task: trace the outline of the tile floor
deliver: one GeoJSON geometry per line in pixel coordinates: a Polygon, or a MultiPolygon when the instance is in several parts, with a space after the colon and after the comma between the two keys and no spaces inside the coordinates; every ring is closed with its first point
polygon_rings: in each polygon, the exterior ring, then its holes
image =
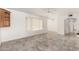
{"type": "Polygon", "coordinates": [[[65,36],[54,33],[47,33],[43,34],[37,35],[31,37],[20,39],[7,42],[2,43],[2,45],[0,47],[0,51],[79,51],[79,38],[75,36],[71,36],[67,35],[65,36]]]}

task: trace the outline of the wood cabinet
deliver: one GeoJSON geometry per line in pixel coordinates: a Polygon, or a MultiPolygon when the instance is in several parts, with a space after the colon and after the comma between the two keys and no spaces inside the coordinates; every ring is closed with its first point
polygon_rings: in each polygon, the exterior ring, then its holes
{"type": "Polygon", "coordinates": [[[0,27],[9,27],[10,25],[10,12],[4,9],[0,8],[0,27]]]}

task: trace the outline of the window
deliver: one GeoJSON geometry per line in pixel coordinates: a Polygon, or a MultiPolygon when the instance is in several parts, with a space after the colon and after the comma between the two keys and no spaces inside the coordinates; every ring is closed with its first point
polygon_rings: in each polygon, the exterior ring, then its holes
{"type": "Polygon", "coordinates": [[[32,19],[31,23],[32,21],[32,30],[41,30],[43,26],[42,27],[43,23],[42,25],[42,20],[38,19],[32,19]]]}
{"type": "Polygon", "coordinates": [[[32,17],[32,18],[27,19],[27,30],[30,31],[42,30],[43,28],[43,20],[42,20],[39,18],[32,17]]]}

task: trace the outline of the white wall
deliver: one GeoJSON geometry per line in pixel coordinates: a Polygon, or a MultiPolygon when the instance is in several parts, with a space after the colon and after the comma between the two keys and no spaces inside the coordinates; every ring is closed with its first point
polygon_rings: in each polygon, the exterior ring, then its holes
{"type": "Polygon", "coordinates": [[[57,32],[57,22],[58,18],[57,20],[58,15],[56,13],[51,15],[52,19],[48,19],[47,22],[48,31],[57,32]]]}
{"type": "MultiPolygon", "coordinates": [[[[26,16],[30,16],[27,14],[22,12],[16,11],[9,9],[8,9],[11,13],[11,20],[10,18],[11,22],[11,26],[9,27],[1,28],[1,40],[2,42],[7,41],[13,40],[16,39],[22,38],[33,35],[43,33],[47,31],[43,30],[32,32],[30,32],[30,33],[26,31],[26,16]]],[[[45,23],[45,25],[46,25],[46,24],[45,23]]]]}
{"type": "Polygon", "coordinates": [[[56,12],[52,13],[51,18],[52,16],[52,19],[48,19],[47,22],[48,31],[56,32],[56,33],[60,34],[64,34],[64,19],[63,21],[64,15],[62,11],[61,12],[59,11],[54,11],[56,12]]]}
{"type": "Polygon", "coordinates": [[[58,22],[57,27],[57,33],[60,34],[64,35],[64,13],[63,12],[59,12],[58,15],[58,17],[57,24],[58,22]]]}

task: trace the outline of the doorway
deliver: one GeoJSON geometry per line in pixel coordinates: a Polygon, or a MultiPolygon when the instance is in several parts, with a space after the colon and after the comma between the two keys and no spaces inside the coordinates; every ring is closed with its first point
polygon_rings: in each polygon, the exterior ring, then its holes
{"type": "Polygon", "coordinates": [[[65,35],[75,35],[76,33],[76,23],[77,19],[75,18],[70,17],[64,20],[64,29],[65,35]]]}

